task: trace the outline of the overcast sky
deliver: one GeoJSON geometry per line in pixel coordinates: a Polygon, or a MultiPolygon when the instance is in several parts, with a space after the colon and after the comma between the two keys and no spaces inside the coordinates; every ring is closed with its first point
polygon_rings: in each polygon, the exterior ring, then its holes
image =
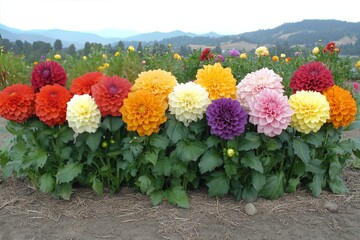
{"type": "Polygon", "coordinates": [[[244,1],[238,0],[180,0],[176,1],[168,0],[0,0],[0,23],[7,26],[23,30],[36,29],[50,29],[54,28],[87,32],[105,29],[134,30],[140,33],[144,33],[156,31],[167,32],[177,30],[201,34],[212,31],[222,34],[236,34],[263,29],[273,28],[285,23],[301,21],[305,19],[334,19],[352,22],[360,22],[360,14],[358,4],[353,0],[332,1],[328,0],[300,0],[296,1],[286,0],[248,0],[244,1]]]}

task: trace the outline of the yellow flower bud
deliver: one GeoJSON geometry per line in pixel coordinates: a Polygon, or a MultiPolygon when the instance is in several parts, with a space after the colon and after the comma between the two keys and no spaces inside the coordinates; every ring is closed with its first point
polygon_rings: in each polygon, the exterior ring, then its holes
{"type": "Polygon", "coordinates": [[[128,49],[129,52],[131,52],[135,51],[135,48],[133,46],[129,46],[128,49]]]}
{"type": "Polygon", "coordinates": [[[55,54],[54,57],[54,59],[59,60],[61,59],[61,55],[59,54],[55,54]]]}

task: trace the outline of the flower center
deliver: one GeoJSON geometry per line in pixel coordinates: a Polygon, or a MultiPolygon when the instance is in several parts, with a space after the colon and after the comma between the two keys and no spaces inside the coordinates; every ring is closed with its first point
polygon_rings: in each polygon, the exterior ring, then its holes
{"type": "Polygon", "coordinates": [[[140,114],[144,114],[146,111],[146,106],[142,105],[140,105],[138,109],[138,111],[140,114]]]}

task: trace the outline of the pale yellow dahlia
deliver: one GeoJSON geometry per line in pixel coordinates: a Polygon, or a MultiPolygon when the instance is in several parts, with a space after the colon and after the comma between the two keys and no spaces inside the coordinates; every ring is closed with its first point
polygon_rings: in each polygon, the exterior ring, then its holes
{"type": "Polygon", "coordinates": [[[157,70],[150,70],[139,74],[137,79],[136,79],[134,84],[131,89],[132,92],[140,90],[149,90],[154,94],[157,96],[160,96],[163,100],[167,100],[168,94],[174,90],[172,89],[176,86],[177,82],[176,77],[171,74],[173,73],[159,69],[157,70]]]}
{"type": "Polygon", "coordinates": [[[94,100],[89,94],[85,94],[83,95],[74,95],[67,104],[66,121],[67,119],[69,127],[73,129],[76,134],[86,132],[93,133],[97,130],[100,125],[101,118],[101,114],[99,109],[94,100]]]}
{"type": "Polygon", "coordinates": [[[320,129],[323,124],[327,122],[328,119],[330,119],[330,107],[328,102],[325,96],[320,93],[315,91],[311,91],[301,90],[290,96],[289,101],[290,106],[294,113],[292,116],[291,126],[295,127],[296,130],[303,133],[316,132],[320,129]]]}
{"type": "Polygon", "coordinates": [[[200,85],[193,82],[186,83],[182,83],[177,85],[172,92],[168,95],[169,101],[169,107],[170,113],[175,115],[175,118],[179,121],[183,122],[185,126],[188,126],[190,122],[195,122],[203,118],[205,112],[207,107],[211,102],[209,95],[205,88],[200,85]]]}
{"type": "Polygon", "coordinates": [[[263,56],[267,56],[269,55],[269,51],[267,47],[263,46],[259,46],[261,47],[256,48],[255,53],[258,57],[263,56]]]}
{"type": "Polygon", "coordinates": [[[221,98],[229,98],[236,99],[236,80],[233,76],[229,67],[223,68],[220,63],[216,63],[213,65],[205,65],[203,69],[199,69],[197,72],[195,83],[199,84],[204,87],[205,87],[208,93],[211,100],[215,100],[221,98]]]}

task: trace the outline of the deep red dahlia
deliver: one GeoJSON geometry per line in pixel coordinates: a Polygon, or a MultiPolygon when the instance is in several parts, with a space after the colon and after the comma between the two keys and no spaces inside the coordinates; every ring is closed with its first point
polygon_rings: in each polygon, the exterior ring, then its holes
{"type": "Polygon", "coordinates": [[[23,84],[15,84],[5,88],[5,89],[0,92],[0,116],[8,120],[21,123],[24,122],[29,118],[35,113],[35,95],[34,90],[30,86],[23,84]]]}
{"type": "Polygon", "coordinates": [[[334,82],[332,74],[330,70],[328,70],[326,66],[320,62],[311,62],[301,66],[294,72],[289,85],[293,92],[304,90],[308,90],[320,92],[334,85],[334,82]]]}
{"type": "Polygon", "coordinates": [[[40,88],[46,85],[52,85],[56,83],[57,83],[63,86],[66,86],[67,77],[66,73],[64,69],[58,62],[52,61],[46,61],[40,63],[35,66],[32,72],[31,83],[33,88],[35,92],[39,92],[40,88]]]}
{"type": "Polygon", "coordinates": [[[64,124],[66,120],[66,116],[67,102],[71,99],[72,95],[65,87],[58,84],[52,85],[47,85],[41,88],[39,92],[36,95],[35,103],[36,113],[40,120],[50,126],[55,126],[53,125],[60,124],[58,125],[64,124]]]}
{"type": "Polygon", "coordinates": [[[210,53],[211,49],[209,48],[205,48],[202,52],[200,57],[200,61],[202,61],[210,59],[214,57],[214,55],[210,53]]]}
{"type": "Polygon", "coordinates": [[[99,72],[89,72],[77,78],[73,79],[73,80],[70,87],[70,92],[73,94],[81,95],[86,94],[88,94],[92,96],[91,89],[91,88],[94,84],[98,83],[100,79],[104,76],[103,73],[99,72]]]}
{"type": "Polygon", "coordinates": [[[336,43],[332,42],[329,42],[323,50],[324,53],[329,52],[331,54],[335,52],[336,53],[340,53],[340,49],[336,47],[336,43]]]}
{"type": "Polygon", "coordinates": [[[127,97],[129,92],[132,85],[127,79],[116,76],[110,77],[105,75],[99,82],[91,87],[92,95],[101,112],[102,116],[104,117],[108,115],[115,116],[121,116],[120,109],[123,105],[123,100],[127,97]]]}

